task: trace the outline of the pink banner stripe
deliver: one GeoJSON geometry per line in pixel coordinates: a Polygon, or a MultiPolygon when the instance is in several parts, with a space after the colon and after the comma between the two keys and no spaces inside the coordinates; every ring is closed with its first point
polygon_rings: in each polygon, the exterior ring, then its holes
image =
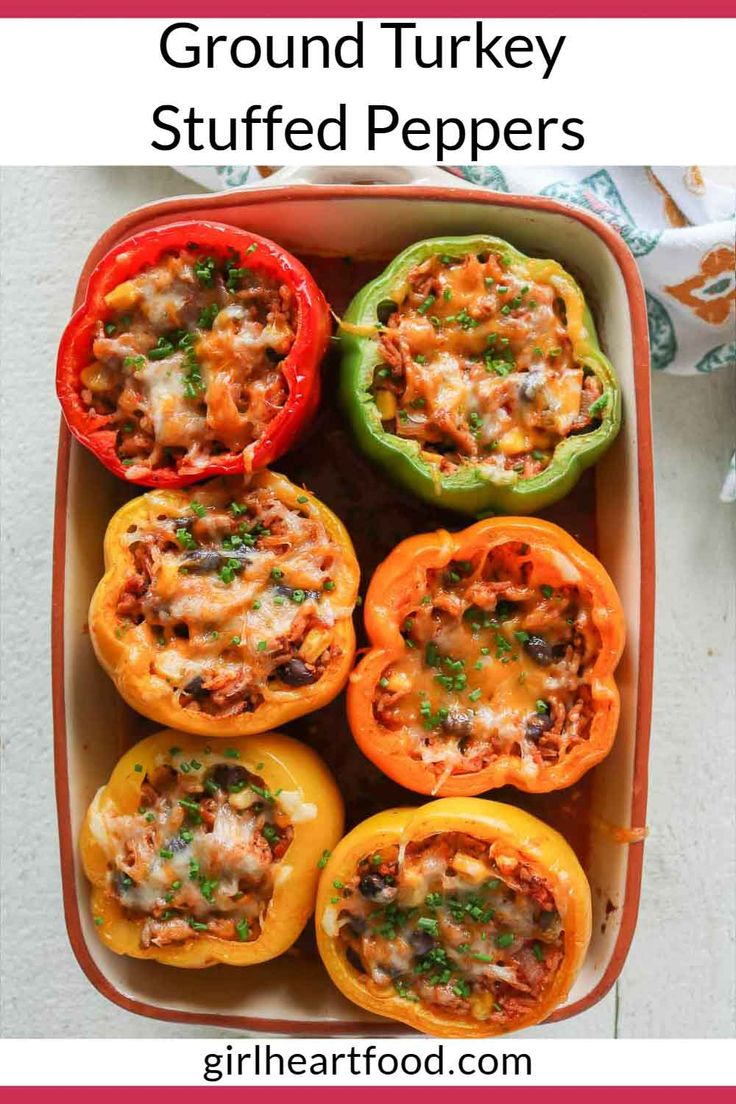
{"type": "MultiPolygon", "coordinates": [[[[733,1099],[733,1087],[608,1086],[573,1087],[515,1086],[492,1084],[490,1077],[488,1087],[462,1086],[462,1104],[489,1104],[492,1095],[493,1104],[588,1104],[620,1104],[624,1094],[628,1104],[689,1104],[696,1098],[717,1104],[733,1099]]],[[[107,1104],[130,1104],[131,1094],[149,1093],[158,1104],[201,1104],[202,1094],[213,1091],[209,1085],[192,1087],[42,1087],[14,1087],[2,1089],[4,1104],[77,1104],[98,1104],[101,1099],[107,1104]]],[[[347,1091],[366,1102],[380,1093],[382,1104],[426,1104],[428,1096],[433,1104],[457,1096],[458,1083],[454,1086],[425,1087],[352,1085],[347,1089],[343,1086],[301,1086],[275,1087],[257,1085],[258,1097],[267,1104],[280,1104],[284,1100],[301,1104],[320,1104],[328,1096],[335,1101],[347,1091]]],[[[251,1085],[218,1087],[218,1100],[226,1093],[242,1102],[251,1085]]]]}
{"type": "Polygon", "coordinates": [[[594,4],[589,0],[563,0],[551,7],[548,0],[526,0],[510,11],[501,5],[494,6],[474,0],[457,0],[452,5],[436,0],[405,0],[399,6],[389,0],[363,0],[359,4],[346,0],[314,0],[310,3],[294,0],[248,5],[241,0],[214,0],[208,5],[193,1],[163,0],[159,3],[131,0],[103,4],[85,0],[0,0],[0,16],[7,18],[156,18],[172,20],[232,17],[244,20],[252,18],[378,18],[392,21],[425,18],[447,18],[450,7],[453,18],[483,18],[491,22],[496,18],[619,18],[711,18],[736,16],[736,3],[732,0],[601,0],[594,4]],[[397,5],[401,15],[396,15],[397,5]]]}

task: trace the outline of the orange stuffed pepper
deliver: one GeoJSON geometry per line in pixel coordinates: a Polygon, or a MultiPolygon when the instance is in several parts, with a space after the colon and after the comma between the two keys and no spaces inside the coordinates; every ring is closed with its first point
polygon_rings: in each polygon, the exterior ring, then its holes
{"type": "Polygon", "coordinates": [[[194,489],[152,491],[127,503],[112,518],[105,537],[105,573],[92,599],[88,624],[97,656],[125,700],[140,713],[169,726],[214,737],[241,736],[265,731],[328,704],[344,686],[353,660],[355,642],[352,614],[357,595],[359,568],[349,536],[341,522],[327,507],[283,476],[264,470],[245,480],[235,477],[215,480],[194,489]]]}
{"type": "Polygon", "coordinates": [[[539,519],[497,518],[482,521],[454,535],[443,531],[412,537],[399,544],[375,572],[366,598],[365,623],[372,647],[352,675],[348,693],[348,714],[353,735],[363,752],[392,779],[417,792],[447,796],[477,794],[509,783],[527,792],[545,792],[569,786],[608,754],[616,733],[620,700],[613,675],[624,645],[624,617],[616,590],[602,565],[561,528],[539,519]]]}
{"type": "Polygon", "coordinates": [[[166,729],[139,742],[120,759],[107,785],[96,794],[84,823],[80,843],[84,870],[92,885],[91,910],[101,941],[116,953],[194,969],[219,963],[244,966],[268,960],[286,951],[299,936],[313,910],[321,856],[340,838],[343,822],[342,799],[328,770],[313,750],[277,733],[210,746],[204,738],[166,729]]]}
{"type": "Polygon", "coordinates": [[[393,809],[377,814],[356,827],[337,845],[320,879],[315,916],[319,951],[332,980],[348,999],[373,1013],[398,1020],[432,1036],[472,1038],[498,1035],[540,1022],[565,1000],[584,959],[591,932],[591,894],[584,872],[566,840],[535,817],[512,806],[476,798],[441,799],[416,809],[393,809]]]}

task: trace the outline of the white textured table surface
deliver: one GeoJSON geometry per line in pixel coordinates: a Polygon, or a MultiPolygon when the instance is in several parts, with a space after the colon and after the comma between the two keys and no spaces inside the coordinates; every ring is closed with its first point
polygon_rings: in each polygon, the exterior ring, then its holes
{"type": "MultiPolygon", "coordinates": [[[[0,506],[2,537],[2,892],[1,1029],[4,1036],[206,1036],[214,1033],[136,1018],[99,997],[78,968],[68,944],[62,919],[52,778],[49,633],[50,573],[55,455],[59,416],[52,385],[56,343],[68,315],[75,281],[90,246],[108,223],[131,207],[168,194],[195,190],[169,169],[5,169],[1,188],[2,274],[2,488],[0,506]]],[[[706,378],[654,378],[653,390],[657,499],[658,584],[655,691],[649,810],[642,906],[632,949],[615,992],[583,1016],[537,1033],[567,1037],[726,1036],[734,1034],[736,836],[734,798],[736,755],[734,564],[736,553],[736,507],[719,504],[718,493],[735,435],[736,393],[734,374],[728,371],[706,378]]]]}

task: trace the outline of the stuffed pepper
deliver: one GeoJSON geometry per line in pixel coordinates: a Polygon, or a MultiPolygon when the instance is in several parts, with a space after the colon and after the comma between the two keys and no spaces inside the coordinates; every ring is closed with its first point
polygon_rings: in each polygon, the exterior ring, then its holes
{"type": "Polygon", "coordinates": [[[405,1023],[428,1034],[446,1037],[485,1037],[518,1030],[543,1020],[566,998],[584,958],[591,932],[591,892],[578,860],[564,838],[534,817],[511,806],[475,798],[439,800],[415,809],[395,809],[382,812],[359,825],[338,844],[320,879],[315,918],[319,951],[333,981],[346,997],[367,1010],[405,1023]]]}
{"type": "Polygon", "coordinates": [[[584,470],[602,455],[618,432],[621,414],[620,390],[612,367],[599,348],[594,325],[580,288],[556,261],[529,258],[496,237],[475,236],[422,241],[403,251],[378,278],[358,292],[346,314],[340,336],[343,349],[342,394],[359,446],[407,488],[429,502],[473,515],[488,511],[530,514],[566,495],[584,470]]]}
{"type": "Polygon", "coordinates": [[[247,478],[225,477],[191,490],[152,491],[127,503],[112,518],[105,537],[105,573],[93,596],[89,616],[91,638],[98,657],[126,701],[139,712],[165,725],[212,736],[232,736],[263,732],[326,704],[343,688],[353,660],[355,639],[352,618],[360,573],[350,539],[339,519],[314,497],[275,473],[263,470],[247,478]]]}
{"type": "Polygon", "coordinates": [[[617,592],[601,564],[561,528],[539,519],[499,518],[482,521],[454,535],[443,531],[412,537],[399,544],[375,572],[366,597],[365,624],[372,646],[351,677],[347,710],[352,731],[362,751],[391,778],[416,792],[445,795],[477,794],[509,783],[527,792],[544,792],[568,786],[607,755],[615,737],[620,701],[613,675],[624,644],[624,619],[617,592]]]}
{"type": "Polygon", "coordinates": [[[313,910],[321,857],[339,839],[343,822],[341,797],[327,768],[312,750],[276,732],[255,739],[229,741],[227,745],[208,745],[205,739],[166,729],[141,741],[125,754],[91,804],[82,829],[80,845],[85,873],[92,884],[91,909],[99,937],[114,952],[182,967],[203,967],[219,963],[243,966],[271,959],[287,950],[299,936],[313,910]]]}
{"type": "Polygon", "coordinates": [[[144,485],[179,487],[212,475],[248,471],[266,466],[288,449],[319,405],[319,366],[330,336],[330,317],[325,299],[302,264],[275,243],[235,227],[189,220],[146,230],[120,243],[104,257],[90,277],[85,300],[65,330],[58,355],[57,390],[70,431],[116,475],[144,485]]]}

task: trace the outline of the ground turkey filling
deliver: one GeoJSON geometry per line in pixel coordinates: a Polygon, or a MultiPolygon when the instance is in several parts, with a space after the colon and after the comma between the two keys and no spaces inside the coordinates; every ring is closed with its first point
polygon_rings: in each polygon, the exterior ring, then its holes
{"type": "Polygon", "coordinates": [[[441,1013],[484,1020],[512,1021],[535,1007],[555,976],[563,957],[563,929],[550,888],[523,860],[498,843],[490,844],[463,833],[446,833],[408,844],[401,856],[398,846],[386,847],[364,858],[348,884],[333,883],[340,937],[349,963],[382,989],[392,988],[406,1001],[420,1002],[441,1013]]]}
{"type": "Polygon", "coordinates": [[[589,738],[593,709],[589,684],[591,669],[601,648],[600,635],[591,618],[589,595],[579,585],[559,585],[551,569],[546,583],[543,559],[520,542],[509,542],[490,549],[478,549],[471,560],[452,560],[446,568],[427,571],[424,593],[401,625],[407,652],[385,668],[376,688],[373,713],[382,727],[404,735],[406,753],[433,766],[440,786],[452,773],[479,771],[504,754],[541,768],[561,761],[574,747],[589,738]]]}
{"type": "Polygon", "coordinates": [[[467,465],[514,472],[527,479],[547,468],[560,441],[598,425],[607,401],[598,378],[576,360],[566,325],[565,305],[551,284],[524,277],[512,262],[493,252],[485,255],[433,256],[409,272],[407,294],[388,317],[385,330],[379,335],[380,361],[374,372],[373,392],[385,430],[420,443],[426,458],[436,464],[440,474],[450,474],[467,465]]]}
{"type": "Polygon", "coordinates": [[[178,466],[205,467],[212,455],[243,451],[257,442],[287,399],[287,388],[280,365],[294,343],[295,307],[290,289],[256,275],[236,252],[223,261],[204,255],[194,247],[164,256],[158,263],[114,288],[105,298],[109,313],[97,323],[92,349],[93,362],[81,372],[82,399],[88,408],[108,418],[106,429],[116,429],[117,453],[133,478],[153,469],[178,466]]]}
{"type": "Polygon", "coordinates": [[[142,525],[132,525],[125,536],[131,567],[117,600],[117,636],[134,659],[142,643],[152,652],[150,673],[166,680],[181,707],[224,718],[253,710],[273,694],[315,684],[341,652],[334,640],[335,625],[353,612],[338,605],[333,596],[336,577],[342,569],[342,550],[330,537],[307,497],[295,509],[284,504],[267,488],[242,491],[238,501],[229,501],[227,493],[200,490],[201,503],[195,500],[177,515],[161,514],[142,525]]]}
{"type": "MultiPolygon", "coordinates": [[[[197,758],[187,759],[175,748],[170,749],[171,763],[159,766],[145,776],[140,795],[140,807],[135,815],[104,814],[105,837],[113,842],[114,857],[109,864],[108,892],[119,901],[128,920],[144,920],[139,941],[143,948],[181,943],[203,934],[244,943],[258,938],[273,890],[275,869],[289,847],[294,831],[275,794],[270,794],[263,780],[235,762],[223,761],[206,766],[197,758]]],[[[235,758],[236,750],[224,751],[235,758]]]]}

